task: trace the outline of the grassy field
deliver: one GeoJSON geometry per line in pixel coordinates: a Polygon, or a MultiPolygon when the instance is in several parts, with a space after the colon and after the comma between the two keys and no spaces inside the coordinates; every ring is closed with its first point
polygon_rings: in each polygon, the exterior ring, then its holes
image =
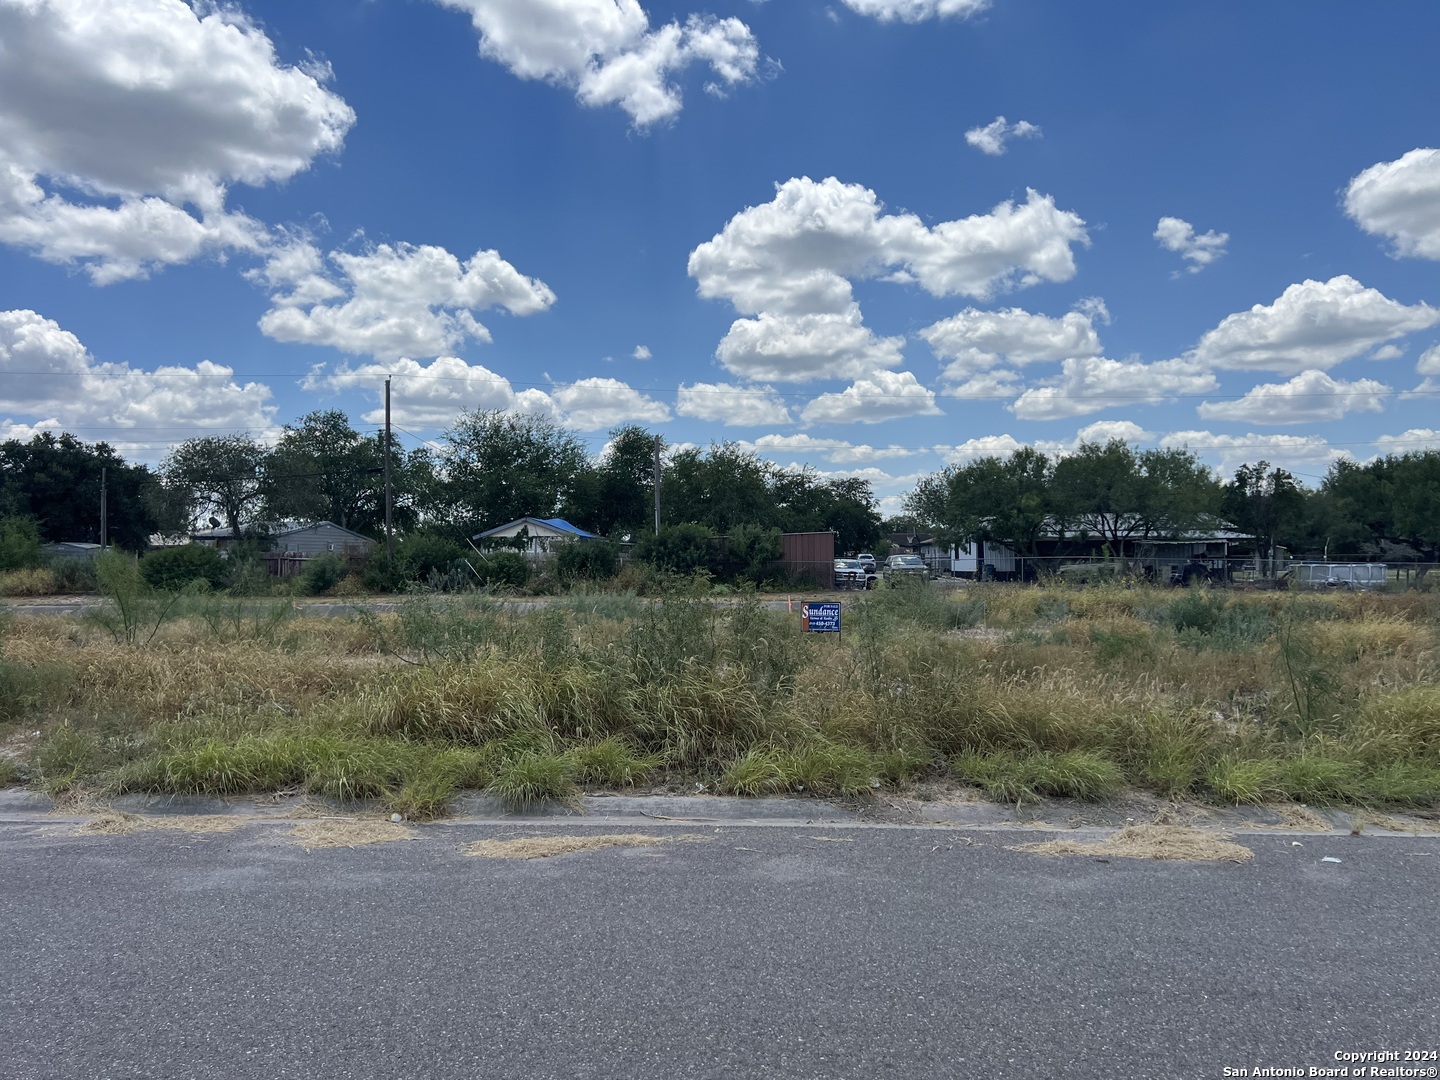
{"type": "Polygon", "coordinates": [[[860,796],[925,780],[966,784],[1011,804],[1048,795],[1100,800],[1132,786],[1166,797],[1235,804],[1285,800],[1398,808],[1435,806],[1440,792],[1440,595],[1298,595],[993,585],[950,590],[929,586],[884,590],[846,600],[844,640],[799,633],[799,615],[767,610],[751,595],[717,607],[708,597],[574,594],[522,613],[484,596],[409,600],[399,614],[306,618],[287,601],[131,597],[131,609],[82,618],[9,617],[0,664],[0,783],[30,783],[56,795],[84,792],[256,793],[299,788],[340,799],[373,797],[410,817],[436,816],[456,789],[482,789],[519,803],[598,789],[680,786],[748,795],[788,792],[860,796]]]}

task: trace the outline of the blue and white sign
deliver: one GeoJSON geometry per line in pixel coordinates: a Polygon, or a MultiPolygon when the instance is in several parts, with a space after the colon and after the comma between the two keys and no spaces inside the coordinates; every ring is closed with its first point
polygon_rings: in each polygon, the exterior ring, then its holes
{"type": "Polygon", "coordinates": [[[841,602],[808,602],[801,605],[802,629],[807,632],[841,633],[841,602]]]}

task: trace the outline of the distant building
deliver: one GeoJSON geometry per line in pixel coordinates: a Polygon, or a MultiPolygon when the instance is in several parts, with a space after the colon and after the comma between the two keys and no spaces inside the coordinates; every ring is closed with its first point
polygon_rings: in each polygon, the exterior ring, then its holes
{"type": "Polygon", "coordinates": [[[74,541],[76,542],[52,542],[41,545],[42,553],[48,556],[81,559],[93,559],[102,551],[101,545],[96,543],[74,541]]]}
{"type": "Polygon", "coordinates": [[[333,553],[350,557],[366,556],[376,545],[376,541],[364,535],[326,521],[304,525],[299,525],[271,535],[271,550],[282,555],[293,557],[307,557],[328,553],[333,553]]]}
{"type": "Polygon", "coordinates": [[[491,546],[501,546],[495,541],[512,541],[505,546],[516,547],[516,541],[523,537],[525,542],[517,546],[526,556],[539,556],[553,551],[558,546],[578,540],[597,540],[602,538],[580,528],[561,518],[543,519],[531,517],[524,517],[474,535],[470,538],[484,548],[489,541],[491,546]]]}

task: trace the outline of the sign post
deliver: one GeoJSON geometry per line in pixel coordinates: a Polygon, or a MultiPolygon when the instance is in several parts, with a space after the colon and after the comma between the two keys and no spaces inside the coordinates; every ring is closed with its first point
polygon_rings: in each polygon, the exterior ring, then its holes
{"type": "MultiPolygon", "coordinates": [[[[806,602],[801,604],[802,630],[806,632],[842,634],[841,619],[841,602],[806,602]]],[[[842,636],[836,640],[844,640],[842,636]]]]}

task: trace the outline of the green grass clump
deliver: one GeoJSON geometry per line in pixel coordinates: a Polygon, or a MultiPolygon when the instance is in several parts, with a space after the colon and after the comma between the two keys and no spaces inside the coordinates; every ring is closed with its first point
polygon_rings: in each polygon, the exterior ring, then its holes
{"type": "Polygon", "coordinates": [[[1256,805],[1279,798],[1283,793],[1278,762],[1273,760],[1240,758],[1225,756],[1213,764],[1206,774],[1204,784],[1220,801],[1237,805],[1246,804],[1256,805]]]}
{"type": "Polygon", "coordinates": [[[1087,752],[1037,753],[1021,756],[1002,751],[985,754],[967,754],[953,761],[951,767],[957,778],[980,787],[993,800],[1009,803],[1032,802],[1047,796],[1075,798],[1094,801],[1104,799],[1118,792],[1125,783],[1124,773],[1114,763],[1096,754],[1087,752]]]}
{"type": "Polygon", "coordinates": [[[554,752],[528,754],[507,760],[500,764],[488,788],[489,793],[499,797],[508,804],[522,807],[542,802],[572,798],[577,793],[576,782],[577,768],[573,756],[554,752]]]}
{"type": "Polygon", "coordinates": [[[624,741],[614,736],[594,743],[578,747],[572,753],[577,768],[577,779],[584,785],[605,788],[633,787],[650,776],[660,764],[659,756],[639,754],[624,741]]]}

